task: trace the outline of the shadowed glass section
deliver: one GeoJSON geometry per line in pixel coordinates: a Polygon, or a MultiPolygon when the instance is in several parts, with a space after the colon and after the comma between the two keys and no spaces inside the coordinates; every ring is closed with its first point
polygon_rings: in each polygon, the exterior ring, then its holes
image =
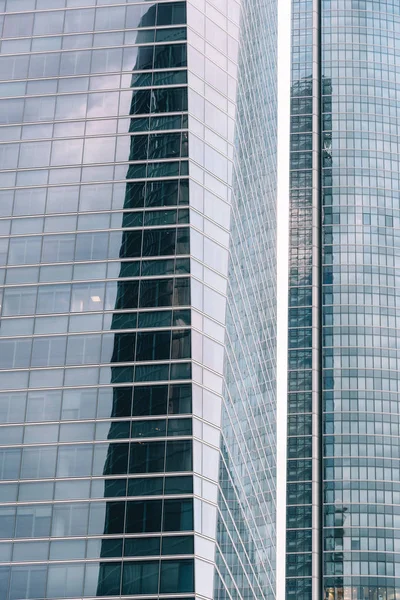
{"type": "Polygon", "coordinates": [[[312,366],[313,245],[312,225],[313,188],[315,184],[313,177],[313,116],[313,98],[317,93],[312,76],[313,62],[313,3],[305,0],[292,0],[291,120],[290,125],[290,211],[289,234],[289,301],[288,324],[288,401],[287,442],[286,571],[286,598],[292,600],[312,600],[312,488],[313,484],[312,461],[312,393],[313,389],[312,366]]]}

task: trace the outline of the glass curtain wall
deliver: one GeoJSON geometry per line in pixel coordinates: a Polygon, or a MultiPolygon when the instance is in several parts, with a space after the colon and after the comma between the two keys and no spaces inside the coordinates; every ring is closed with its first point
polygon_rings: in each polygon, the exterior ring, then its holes
{"type": "Polygon", "coordinates": [[[315,339],[313,335],[313,266],[321,275],[322,326],[321,330],[322,392],[320,396],[322,436],[321,440],[323,491],[320,496],[323,529],[318,536],[322,545],[320,566],[323,578],[317,592],[326,600],[393,600],[400,596],[399,528],[400,524],[398,355],[396,333],[398,313],[397,241],[399,185],[397,88],[399,74],[398,43],[400,20],[398,6],[389,0],[374,1],[332,0],[294,0],[293,5],[292,38],[291,175],[291,216],[289,316],[289,354],[287,542],[287,598],[313,599],[312,581],[319,573],[312,559],[317,537],[312,538],[315,473],[312,465],[318,445],[311,445],[316,413],[313,398],[319,387],[312,374],[315,339]],[[321,202],[320,256],[316,258],[312,211],[317,196],[321,202]],[[318,77],[313,69],[317,47],[320,52],[318,77]],[[315,25],[320,32],[313,39],[312,30],[315,25]],[[322,116],[316,119],[316,103],[322,116]]]}
{"type": "Polygon", "coordinates": [[[231,218],[230,264],[228,273],[227,318],[224,401],[222,408],[219,511],[217,533],[217,575],[215,581],[215,599],[222,600],[233,598],[275,599],[276,507],[276,265],[276,230],[277,66],[277,3],[273,1],[243,2],[241,10],[237,106],[231,218]]]}
{"type": "Polygon", "coordinates": [[[316,185],[313,163],[315,128],[313,97],[318,94],[318,82],[313,77],[313,28],[315,24],[312,0],[292,0],[292,55],[291,88],[290,159],[289,287],[288,350],[287,496],[286,519],[287,526],[286,553],[287,600],[312,600],[312,581],[313,473],[313,393],[315,382],[313,378],[313,287],[314,260],[313,251],[313,203],[316,185]]]}
{"type": "Polygon", "coordinates": [[[322,0],[323,148],[323,332],[324,388],[323,395],[324,421],[324,587],[327,600],[393,600],[400,597],[400,587],[399,384],[399,361],[397,333],[399,314],[398,238],[400,221],[399,204],[399,111],[398,106],[400,67],[399,52],[400,16],[398,3],[391,0],[370,1],[322,0]]]}
{"type": "Polygon", "coordinates": [[[191,382],[187,135],[186,2],[107,3],[100,0],[4,0],[0,2],[2,34],[0,64],[0,232],[2,301],[0,336],[0,596],[6,600],[116,596],[190,594],[194,592],[191,382]]]}

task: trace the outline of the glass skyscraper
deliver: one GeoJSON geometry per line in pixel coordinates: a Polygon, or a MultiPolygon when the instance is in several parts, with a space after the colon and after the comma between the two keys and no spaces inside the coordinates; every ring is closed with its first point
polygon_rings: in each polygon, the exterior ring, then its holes
{"type": "Polygon", "coordinates": [[[400,279],[397,272],[400,241],[399,129],[400,125],[400,4],[395,0],[0,0],[0,600],[86,600],[120,598],[137,600],[400,600],[400,396],[399,375],[400,279]]]}
{"type": "MultiPolygon", "coordinates": [[[[0,367],[0,600],[127,597],[185,599],[214,597],[214,584],[223,596],[239,583],[226,536],[234,536],[237,519],[231,512],[237,493],[230,481],[230,456],[220,463],[224,352],[240,6],[233,0],[219,2],[86,0],[1,0],[0,112],[1,312],[0,367]],[[223,494],[219,490],[220,470],[224,479],[223,494]],[[216,576],[217,540],[220,580],[216,576]]],[[[239,530],[235,562],[249,554],[240,577],[251,577],[251,585],[263,585],[254,562],[254,549],[239,530]]]]}
{"type": "Polygon", "coordinates": [[[390,0],[294,0],[292,9],[289,298],[287,493],[287,598],[338,600],[392,600],[400,598],[400,477],[398,324],[399,312],[398,242],[399,226],[399,61],[400,5],[390,0]]]}

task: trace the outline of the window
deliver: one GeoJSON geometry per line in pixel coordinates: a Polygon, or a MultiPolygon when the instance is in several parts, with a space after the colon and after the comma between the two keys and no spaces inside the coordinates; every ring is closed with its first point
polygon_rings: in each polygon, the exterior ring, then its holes
{"type": "Polygon", "coordinates": [[[139,281],[130,281],[128,282],[119,282],[118,287],[117,296],[115,304],[115,309],[137,308],[138,304],[139,281]]]}
{"type": "Polygon", "coordinates": [[[141,361],[158,360],[169,359],[170,355],[171,341],[171,331],[165,331],[161,332],[150,332],[146,333],[138,332],[136,360],[141,361]]]}
{"type": "Polygon", "coordinates": [[[186,7],[185,3],[177,2],[173,3],[158,4],[157,20],[157,25],[160,26],[182,24],[186,24],[186,7]]]}
{"type": "Polygon", "coordinates": [[[95,579],[97,586],[89,592],[92,595],[110,596],[119,595],[120,591],[121,577],[121,563],[100,563],[100,567],[97,582],[95,579]]]}
{"type": "MultiPolygon", "coordinates": [[[[172,306],[174,303],[174,288],[184,285],[181,280],[175,282],[173,279],[163,279],[161,280],[142,280],[140,287],[140,299],[139,304],[141,308],[172,306]]],[[[186,287],[189,287],[189,280],[187,280],[186,287]]]]}
{"type": "Polygon", "coordinates": [[[120,258],[132,258],[141,256],[142,246],[142,240],[143,232],[139,230],[140,231],[124,231],[122,237],[122,241],[120,251],[120,258]]]}
{"type": "Polygon", "coordinates": [[[136,335],[135,333],[125,333],[121,334],[115,334],[111,362],[129,362],[134,360],[135,349],[136,335]]]}
{"type": "Polygon", "coordinates": [[[181,500],[164,500],[163,523],[163,531],[173,532],[174,531],[189,531],[193,529],[193,503],[192,499],[185,499],[181,500]]]}
{"type": "Polygon", "coordinates": [[[109,448],[106,461],[104,465],[104,475],[117,474],[123,474],[127,473],[128,467],[128,443],[114,443],[109,445],[109,448]]]}
{"type": "Polygon", "coordinates": [[[138,562],[125,562],[124,564],[122,586],[122,594],[157,594],[158,590],[159,561],[142,561],[138,562]]]}
{"type": "Polygon", "coordinates": [[[167,441],[166,462],[166,472],[181,471],[188,471],[192,469],[192,444],[190,440],[185,441],[167,441]]]}
{"type": "Polygon", "coordinates": [[[160,415],[167,414],[168,386],[147,386],[141,387],[139,386],[134,388],[133,416],[156,415],[160,415]]]}
{"type": "Polygon", "coordinates": [[[175,561],[171,560],[165,560],[161,562],[160,589],[160,593],[185,593],[194,591],[194,564],[193,560],[179,560],[175,561]]]}
{"type": "Polygon", "coordinates": [[[127,503],[126,527],[125,529],[126,533],[133,533],[156,532],[161,531],[162,507],[162,500],[147,500],[145,501],[131,501],[127,503]]]}
{"type": "MultiPolygon", "coordinates": [[[[25,566],[13,567],[11,570],[11,575],[9,595],[10,598],[36,598],[45,597],[45,592],[47,569],[43,566],[31,566],[25,566]]],[[[3,597],[6,598],[7,594],[3,597]]]]}
{"type": "Polygon", "coordinates": [[[151,537],[149,538],[131,538],[133,539],[126,538],[124,552],[125,556],[160,556],[160,545],[161,537],[151,537]]]}
{"type": "Polygon", "coordinates": [[[136,442],[131,444],[130,451],[129,473],[142,473],[161,472],[164,470],[165,450],[165,442],[148,442],[138,443],[136,442]]]}

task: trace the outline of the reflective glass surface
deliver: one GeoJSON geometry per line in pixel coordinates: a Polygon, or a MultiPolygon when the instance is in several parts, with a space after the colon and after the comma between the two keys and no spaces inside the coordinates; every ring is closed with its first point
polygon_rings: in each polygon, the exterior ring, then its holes
{"type": "Polygon", "coordinates": [[[224,600],[230,598],[275,599],[276,505],[276,409],[275,405],[276,361],[276,146],[277,105],[276,84],[277,2],[248,2],[241,5],[240,42],[238,60],[238,87],[231,218],[231,238],[227,298],[225,380],[222,414],[219,509],[217,535],[217,569],[214,598],[224,600]]]}
{"type": "Polygon", "coordinates": [[[1,42],[0,55],[0,258],[1,262],[0,391],[0,597],[5,600],[60,598],[193,594],[194,588],[193,427],[192,410],[191,319],[188,154],[186,2],[107,2],[103,0],[10,0],[0,3],[1,42]]]}
{"type": "Polygon", "coordinates": [[[400,66],[397,47],[400,28],[399,5],[389,0],[374,2],[331,1],[322,1],[322,47],[323,173],[323,314],[324,502],[324,587],[327,600],[342,598],[391,600],[400,597],[399,529],[400,499],[398,493],[399,469],[399,439],[397,430],[399,414],[399,380],[397,328],[399,283],[397,269],[399,220],[398,85],[400,66]]]}
{"type": "Polygon", "coordinates": [[[396,268],[398,220],[398,161],[397,116],[399,6],[390,0],[363,2],[345,0],[293,1],[292,60],[290,305],[289,314],[289,382],[287,532],[287,598],[311,600],[312,552],[312,487],[315,483],[312,470],[312,392],[319,392],[317,383],[311,379],[312,357],[312,266],[318,267],[312,248],[312,206],[316,191],[322,204],[317,227],[321,226],[317,247],[321,245],[321,354],[322,369],[321,412],[322,490],[320,496],[322,524],[321,541],[321,592],[325,600],[393,600],[400,597],[399,538],[399,448],[398,440],[399,400],[397,344],[398,283],[396,268]],[[318,39],[320,74],[312,79],[313,42],[318,39]],[[310,36],[312,26],[318,29],[317,39],[310,36]],[[313,166],[318,172],[318,187],[312,174],[313,166]],[[315,105],[322,114],[316,119],[315,105]]]}
{"type": "Polygon", "coordinates": [[[313,344],[312,332],[313,322],[312,312],[313,298],[313,244],[312,229],[313,199],[315,195],[315,180],[313,176],[313,138],[313,95],[317,94],[318,82],[312,78],[313,52],[313,2],[309,0],[293,0],[292,6],[291,118],[290,129],[290,207],[288,348],[287,496],[286,519],[287,526],[286,545],[286,596],[288,600],[312,600],[312,495],[313,489],[312,454],[312,393],[315,380],[312,376],[313,344]]]}

